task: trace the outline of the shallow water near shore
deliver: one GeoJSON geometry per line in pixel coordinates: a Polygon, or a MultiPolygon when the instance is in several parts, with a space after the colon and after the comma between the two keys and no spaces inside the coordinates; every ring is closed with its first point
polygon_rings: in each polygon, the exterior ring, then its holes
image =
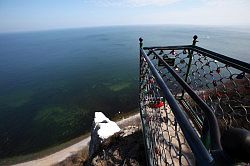
{"type": "Polygon", "coordinates": [[[33,32],[9,34],[0,34],[0,74],[1,72],[0,82],[0,160],[9,157],[34,153],[60,144],[80,136],[90,131],[93,118],[95,111],[102,111],[109,117],[115,117],[119,112],[124,113],[131,111],[138,107],[138,37],[144,37],[144,46],[155,45],[176,45],[191,44],[193,34],[198,35],[199,39],[198,45],[246,62],[250,63],[250,56],[248,53],[248,45],[250,42],[250,31],[243,31],[233,28],[190,27],[178,26],[132,26],[130,27],[113,27],[91,28],[46,31],[42,32],[33,32]]]}

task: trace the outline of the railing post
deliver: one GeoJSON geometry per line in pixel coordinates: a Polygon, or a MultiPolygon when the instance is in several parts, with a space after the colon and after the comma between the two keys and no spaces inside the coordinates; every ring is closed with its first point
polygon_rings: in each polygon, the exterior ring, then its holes
{"type": "MultiPolygon", "coordinates": [[[[188,49],[188,54],[189,60],[187,70],[185,76],[184,81],[187,82],[188,77],[191,67],[192,60],[193,54],[193,50],[188,49]]],[[[195,46],[198,41],[197,42],[198,36],[196,35],[193,36],[193,41],[192,45],[195,46]]],[[[181,99],[183,99],[184,93],[184,89],[182,92],[181,99]]]]}
{"type": "Polygon", "coordinates": [[[142,65],[142,49],[141,51],[143,44],[143,39],[141,38],[139,38],[139,43],[140,41],[139,46],[139,55],[140,53],[139,58],[140,68],[139,71],[140,71],[139,75],[140,73],[139,77],[140,85],[141,83],[142,79],[141,81],[142,67],[141,69],[142,65]]]}
{"type": "Polygon", "coordinates": [[[197,42],[198,36],[196,35],[193,36],[193,41],[192,45],[195,46],[198,41],[197,42]]]}
{"type": "MultiPolygon", "coordinates": [[[[193,50],[189,51],[191,50],[188,50],[189,61],[187,70],[185,78],[185,82],[187,82],[187,79],[190,71],[191,65],[193,54],[193,50]]],[[[193,37],[193,41],[192,45],[195,46],[198,41],[196,40],[198,39],[197,35],[194,35],[193,37]]]]}
{"type": "Polygon", "coordinates": [[[141,38],[139,38],[140,44],[140,50],[142,48],[143,44],[143,39],[141,38]]]}
{"type": "MultiPolygon", "coordinates": [[[[151,163],[149,161],[149,155],[147,143],[146,132],[144,124],[144,121],[142,112],[141,103],[139,103],[140,114],[142,124],[143,140],[144,144],[145,152],[146,161],[148,166],[151,166],[151,163]]],[[[140,60],[139,64],[140,62],[139,77],[139,102],[141,101],[141,86],[142,80],[143,82],[141,75],[142,77],[142,55],[143,39],[141,38],[139,38],[140,55],[139,56],[140,60]]]]}

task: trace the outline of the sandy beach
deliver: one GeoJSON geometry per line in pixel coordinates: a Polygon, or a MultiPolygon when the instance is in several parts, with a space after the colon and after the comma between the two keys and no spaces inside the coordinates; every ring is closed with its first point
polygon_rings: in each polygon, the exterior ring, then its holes
{"type": "MultiPolygon", "coordinates": [[[[90,136],[77,143],[66,148],[55,153],[39,159],[36,159],[31,161],[20,163],[13,166],[35,166],[33,165],[40,166],[48,166],[57,164],[63,161],[69,157],[73,155],[78,153],[80,151],[85,148],[88,148],[90,140],[90,136]]],[[[118,126],[121,128],[123,128],[127,126],[131,126],[133,125],[135,126],[140,125],[140,117],[139,113],[128,117],[128,118],[117,121],[118,126]]]]}

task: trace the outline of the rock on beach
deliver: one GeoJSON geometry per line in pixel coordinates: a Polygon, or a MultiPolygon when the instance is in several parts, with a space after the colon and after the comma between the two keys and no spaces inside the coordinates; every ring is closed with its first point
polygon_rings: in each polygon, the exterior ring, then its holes
{"type": "Polygon", "coordinates": [[[96,152],[99,148],[103,141],[114,135],[116,133],[121,131],[120,127],[114,122],[112,121],[108,118],[101,112],[95,112],[95,116],[93,124],[91,131],[91,139],[89,147],[89,157],[91,158],[96,152]]]}

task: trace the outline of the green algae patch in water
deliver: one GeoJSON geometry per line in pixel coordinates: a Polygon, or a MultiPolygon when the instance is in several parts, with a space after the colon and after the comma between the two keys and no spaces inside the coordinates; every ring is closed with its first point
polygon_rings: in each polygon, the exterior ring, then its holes
{"type": "Polygon", "coordinates": [[[0,96],[0,100],[2,104],[3,103],[8,106],[14,108],[20,107],[29,102],[32,100],[33,92],[29,90],[24,90],[26,91],[19,91],[12,93],[6,95],[0,96]]]}
{"type": "Polygon", "coordinates": [[[79,107],[56,106],[50,106],[52,107],[47,107],[42,109],[38,111],[36,115],[34,116],[32,124],[32,134],[33,132],[35,137],[36,136],[34,144],[37,144],[42,146],[40,147],[45,147],[48,143],[53,146],[53,145],[57,145],[73,138],[77,136],[77,135],[84,134],[84,129],[91,126],[89,126],[91,119],[93,118],[85,118],[89,116],[89,111],[79,107]],[[48,135],[47,133],[52,133],[48,135]]]}
{"type": "Polygon", "coordinates": [[[110,90],[114,92],[120,91],[124,89],[129,88],[131,84],[130,82],[123,82],[125,83],[114,84],[110,86],[109,87],[110,90]]]}
{"type": "MultiPolygon", "coordinates": [[[[69,109],[62,107],[57,106],[53,107],[50,107],[40,110],[34,119],[35,124],[40,125],[42,126],[40,127],[50,127],[54,128],[56,126],[57,129],[63,128],[64,129],[73,127],[79,125],[79,117],[83,116],[84,112],[80,109],[79,108],[77,109],[69,109]]],[[[68,131],[66,130],[64,130],[63,134],[68,131]]]]}

